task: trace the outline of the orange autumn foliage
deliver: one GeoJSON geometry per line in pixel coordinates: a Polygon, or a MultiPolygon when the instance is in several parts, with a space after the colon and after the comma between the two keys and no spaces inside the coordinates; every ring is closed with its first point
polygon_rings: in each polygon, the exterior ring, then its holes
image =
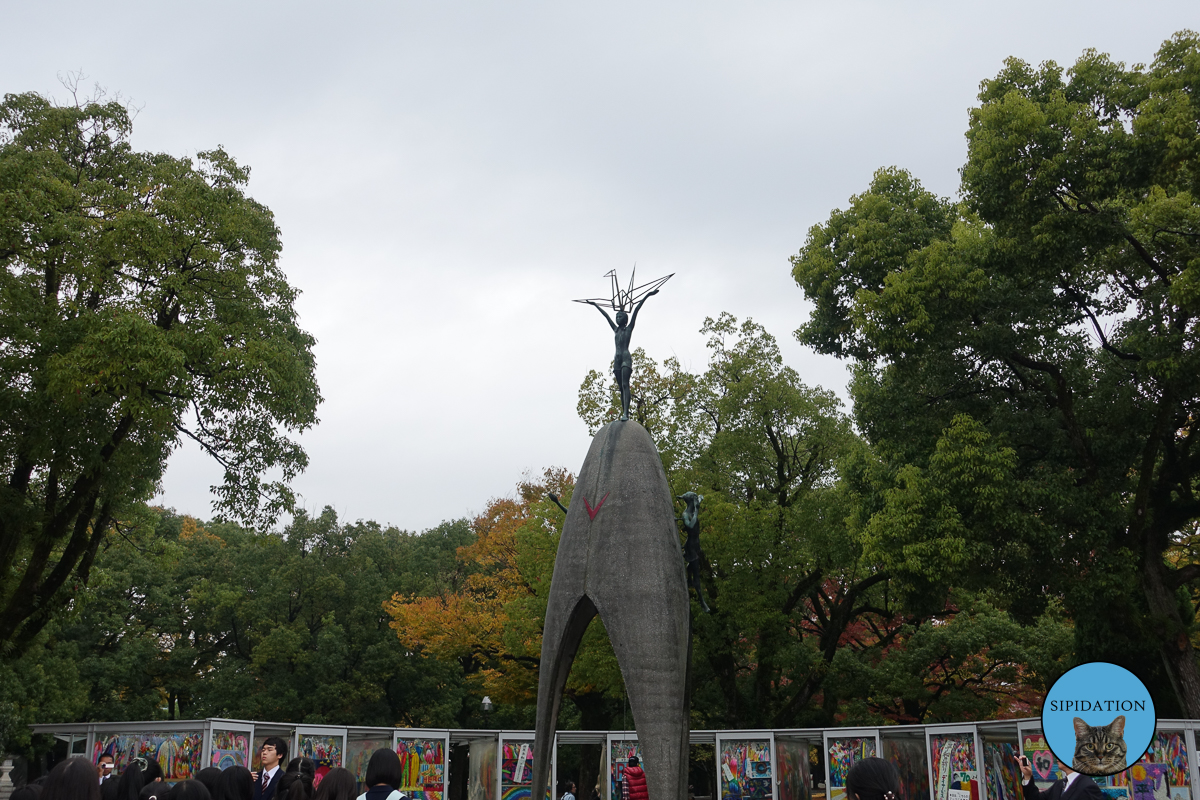
{"type": "Polygon", "coordinates": [[[574,478],[564,470],[547,470],[542,481],[518,484],[518,499],[502,498],[492,500],[483,513],[471,522],[476,541],[457,549],[458,571],[462,578],[438,595],[423,597],[396,594],[383,604],[403,645],[442,661],[459,661],[469,684],[505,703],[524,703],[536,700],[537,668],[541,646],[541,625],[544,614],[544,601],[539,605],[535,588],[547,564],[523,555],[519,533],[530,526],[544,527],[547,492],[569,493],[574,478]]]}

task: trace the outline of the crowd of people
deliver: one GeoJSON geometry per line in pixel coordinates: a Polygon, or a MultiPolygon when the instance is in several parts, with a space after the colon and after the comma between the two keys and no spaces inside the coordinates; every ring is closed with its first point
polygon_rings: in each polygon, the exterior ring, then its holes
{"type": "Polygon", "coordinates": [[[168,783],[157,760],[138,757],[131,760],[118,777],[113,775],[114,760],[111,753],[104,753],[94,765],[85,757],[72,757],[60,762],[44,777],[14,791],[10,800],[407,800],[400,788],[403,774],[398,754],[389,748],[378,749],[371,755],[363,784],[351,770],[339,767],[330,769],[318,782],[315,762],[310,758],[298,757],[287,761],[288,743],[279,737],[269,737],[260,750],[260,768],[255,772],[242,766],[202,768],[193,778],[168,783]]]}
{"type": "MultiPolygon", "coordinates": [[[[292,758],[283,769],[288,753],[288,742],[278,737],[267,738],[260,751],[260,770],[252,771],[243,766],[202,768],[194,778],[167,783],[157,761],[134,757],[118,777],[112,775],[114,761],[111,753],[100,756],[97,765],[82,757],[69,758],[56,765],[46,777],[13,792],[10,800],[407,800],[400,790],[403,772],[397,752],[387,747],[376,750],[371,756],[362,785],[352,771],[338,767],[327,771],[318,783],[315,762],[305,757],[292,758]]],[[[899,776],[894,765],[880,758],[866,758],[855,763],[846,778],[847,797],[853,800],[901,800],[899,776]]],[[[621,800],[649,800],[645,776],[636,757],[629,758],[620,792],[621,800]]],[[[575,783],[565,780],[561,800],[575,800],[575,783]]]]}

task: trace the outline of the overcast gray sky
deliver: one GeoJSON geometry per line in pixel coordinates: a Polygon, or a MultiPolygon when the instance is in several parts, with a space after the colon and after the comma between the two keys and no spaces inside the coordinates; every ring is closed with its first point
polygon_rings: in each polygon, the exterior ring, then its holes
{"type": "MultiPolygon", "coordinates": [[[[301,324],[316,336],[322,423],[302,438],[312,464],[295,485],[310,510],[331,504],[346,519],[372,519],[416,530],[481,510],[490,497],[509,494],[524,471],[559,465],[578,470],[589,441],[575,410],[577,389],[587,370],[608,368],[612,336],[599,314],[569,300],[604,294],[608,269],[648,277],[677,273],[641,316],[633,343],[659,359],[673,354],[696,370],[706,363],[702,319],[726,311],[764,323],[808,382],[845,394],[846,368],[802,349],[790,336],[809,311],[789,272],[788,257],[802,246],[807,229],[865,188],[879,166],[903,165],[939,195],[954,195],[965,154],[964,133],[980,80],[994,75],[1008,56],[1070,65],[1088,47],[1130,63],[1149,61],[1161,42],[1179,29],[1200,27],[1197,3],[1029,2],[452,2],[2,2],[1,90],[67,97],[56,76],[74,70],[143,107],[135,123],[134,146],[184,156],[219,144],[252,169],[251,194],[274,210],[284,236],[283,268],[300,291],[301,324]]],[[[206,518],[219,469],[186,444],[172,458],[158,502],[206,518]]]]}

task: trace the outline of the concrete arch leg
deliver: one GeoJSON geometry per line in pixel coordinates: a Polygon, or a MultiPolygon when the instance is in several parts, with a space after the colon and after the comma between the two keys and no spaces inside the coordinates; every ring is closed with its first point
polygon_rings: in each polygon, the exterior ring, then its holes
{"type": "Polygon", "coordinates": [[[559,544],[544,628],[534,756],[533,799],[541,800],[545,793],[558,713],[570,667],[588,623],[597,612],[605,624],[621,669],[644,758],[650,800],[686,800],[688,740],[687,686],[689,649],[689,608],[684,565],[669,486],[658,453],[647,431],[634,421],[611,422],[595,436],[581,470],[559,544]]]}

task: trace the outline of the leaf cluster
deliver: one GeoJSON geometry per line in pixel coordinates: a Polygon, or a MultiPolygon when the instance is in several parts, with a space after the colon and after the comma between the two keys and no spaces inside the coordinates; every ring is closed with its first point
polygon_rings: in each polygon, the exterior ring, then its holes
{"type": "Polygon", "coordinates": [[[818,308],[796,336],[821,351],[855,359],[852,392],[856,424],[881,459],[874,482],[883,487],[863,525],[869,550],[895,572],[909,600],[925,595],[934,604],[953,587],[994,590],[1000,603],[1028,622],[1057,600],[1076,621],[1076,651],[1106,656],[1157,677],[1159,697],[1200,712],[1200,680],[1192,649],[1159,643],[1185,641],[1195,632],[1195,613],[1182,590],[1200,576],[1200,566],[1179,546],[1200,515],[1200,461],[1195,424],[1200,408],[1200,327],[1195,287],[1200,276],[1200,205],[1196,197],[1200,148],[1200,37],[1185,30],[1164,43],[1151,64],[1129,67],[1089,50],[1067,71],[1050,62],[1035,68],[1014,58],[980,88],[979,106],[971,110],[960,200],[937,199],[902,169],[879,170],[867,191],[815,227],[792,262],[794,278],[818,308]],[[1104,622],[1096,596],[1110,597],[1131,626],[1120,634],[1104,622]],[[1139,647],[1118,644],[1127,637],[1166,659],[1132,655],[1139,647]]]}
{"type": "Polygon", "coordinates": [[[90,100],[63,108],[33,93],[7,96],[0,105],[0,472],[0,650],[18,655],[74,592],[73,586],[86,583],[100,544],[115,526],[128,525],[156,489],[167,457],[183,436],[191,438],[223,465],[226,480],[216,490],[223,514],[262,525],[293,505],[288,483],[307,463],[303,450],[287,435],[315,424],[319,394],[314,375],[313,338],[298,327],[294,304],[297,293],[279,268],[280,236],[271,211],[245,194],[249,172],[218,147],[189,159],[135,151],[128,142],[133,123],[124,105],[90,100]]]}

